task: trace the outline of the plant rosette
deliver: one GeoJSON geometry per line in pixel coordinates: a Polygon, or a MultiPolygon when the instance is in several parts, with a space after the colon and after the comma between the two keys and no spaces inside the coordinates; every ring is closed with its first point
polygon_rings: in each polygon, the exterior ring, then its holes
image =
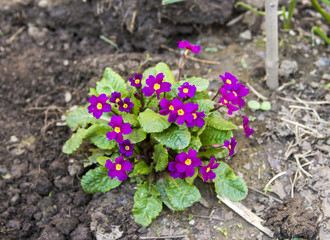
{"type": "MultiPolygon", "coordinates": [[[[96,83],[96,88],[91,88],[89,93],[90,97],[88,106],[80,107],[68,113],[66,120],[69,127],[75,131],[72,136],[63,147],[63,153],[71,154],[77,150],[83,141],[87,139],[96,146],[84,166],[95,166],[82,177],[81,184],[84,191],[91,194],[98,192],[104,193],[119,186],[124,180],[129,179],[137,184],[137,190],[134,197],[133,215],[136,222],[147,227],[160,213],[164,204],[172,210],[183,210],[201,199],[200,191],[194,185],[195,177],[200,176],[204,182],[213,182],[217,195],[224,195],[233,201],[240,201],[246,197],[248,189],[243,179],[235,175],[232,169],[224,162],[218,160],[226,156],[234,154],[236,142],[231,131],[237,129],[236,125],[222,118],[219,109],[224,109],[230,115],[245,105],[243,98],[250,92],[234,75],[228,73],[219,76],[223,83],[216,95],[211,100],[208,93],[209,80],[198,77],[192,77],[181,80],[175,80],[171,71],[163,61],[148,69],[141,74],[136,74],[127,81],[111,69],[106,67],[102,80],[96,83]]],[[[200,47],[192,45],[187,41],[181,41],[178,48],[185,48],[179,67],[180,74],[188,51],[196,53],[200,52],[200,47]]],[[[253,130],[248,127],[248,119],[243,116],[244,124],[243,129],[247,132],[246,136],[250,136],[253,130]]]]}

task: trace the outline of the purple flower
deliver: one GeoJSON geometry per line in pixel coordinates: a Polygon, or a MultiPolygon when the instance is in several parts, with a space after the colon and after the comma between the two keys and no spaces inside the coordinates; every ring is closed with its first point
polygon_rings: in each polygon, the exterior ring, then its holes
{"type": "Polygon", "coordinates": [[[93,113],[93,116],[97,119],[98,119],[102,116],[103,112],[107,112],[111,111],[111,105],[108,103],[105,102],[109,99],[106,95],[107,94],[102,94],[98,97],[97,98],[94,94],[90,97],[89,101],[91,105],[88,106],[88,113],[93,113]]]}
{"type": "Polygon", "coordinates": [[[134,147],[131,143],[129,139],[125,140],[121,143],[119,145],[119,149],[120,153],[125,154],[126,157],[132,156],[133,155],[133,151],[134,147]]]}
{"type": "Polygon", "coordinates": [[[143,85],[141,83],[143,75],[142,74],[138,75],[136,72],[133,80],[133,78],[129,78],[130,83],[131,81],[131,86],[133,86],[137,88],[139,88],[143,85]]]}
{"type": "Polygon", "coordinates": [[[234,95],[236,97],[232,100],[232,104],[234,105],[238,105],[240,108],[244,106],[245,105],[245,101],[241,98],[245,96],[249,93],[249,89],[246,88],[243,84],[239,83],[238,83],[234,85],[231,91],[234,95]]]}
{"type": "Polygon", "coordinates": [[[178,48],[185,48],[186,50],[190,50],[195,53],[198,54],[201,49],[201,47],[197,45],[193,45],[191,44],[187,41],[181,41],[177,42],[178,44],[178,48]]]}
{"type": "Polygon", "coordinates": [[[187,103],[183,104],[182,101],[181,101],[177,99],[173,99],[172,102],[171,102],[177,115],[177,122],[179,125],[183,125],[185,121],[189,122],[190,123],[192,122],[194,118],[192,113],[194,109],[194,103],[187,103]]]}
{"type": "Polygon", "coordinates": [[[148,97],[152,96],[154,92],[156,92],[158,101],[160,93],[165,92],[170,92],[171,90],[171,84],[168,82],[163,82],[164,76],[164,74],[163,73],[159,73],[158,75],[157,73],[156,79],[154,76],[150,75],[148,79],[146,79],[146,84],[149,86],[144,87],[142,91],[145,95],[147,97],[148,97]]]}
{"type": "Polygon", "coordinates": [[[191,177],[194,175],[195,171],[194,167],[198,167],[202,164],[201,160],[197,157],[197,151],[195,150],[189,149],[188,154],[184,152],[181,153],[177,155],[174,162],[170,162],[169,165],[169,171],[171,171],[170,175],[174,178],[178,178],[179,177],[182,179],[186,177],[191,177]]]}
{"type": "Polygon", "coordinates": [[[116,105],[122,101],[121,98],[121,93],[117,92],[113,92],[111,95],[111,97],[109,101],[112,103],[115,103],[116,108],[118,106],[116,105]]]}
{"type": "Polygon", "coordinates": [[[132,107],[133,109],[134,105],[131,101],[130,103],[130,99],[127,97],[123,100],[125,101],[120,101],[119,104],[119,111],[125,112],[123,111],[129,112],[132,107]]]}
{"type": "Polygon", "coordinates": [[[233,93],[231,92],[227,93],[227,90],[223,88],[222,87],[219,91],[221,92],[222,96],[220,99],[220,101],[222,104],[227,106],[228,110],[228,114],[231,115],[232,115],[232,112],[235,111],[239,110],[239,108],[234,106],[235,105],[230,104],[230,100],[231,102],[235,97],[233,93]]]}
{"type": "Polygon", "coordinates": [[[212,169],[216,169],[219,165],[219,163],[215,163],[215,160],[213,156],[210,160],[209,164],[200,168],[200,172],[202,175],[205,183],[208,180],[212,181],[216,176],[216,175],[212,170],[212,169]]]}
{"type": "Polygon", "coordinates": [[[238,80],[237,79],[235,76],[228,72],[225,72],[225,76],[219,75],[219,77],[223,80],[224,84],[223,87],[228,90],[232,90],[233,86],[234,87],[238,80]]]}
{"type": "Polygon", "coordinates": [[[242,115],[243,121],[243,128],[245,132],[246,135],[244,136],[248,137],[253,134],[254,130],[248,127],[249,119],[247,117],[243,116],[242,115]]]}
{"type": "Polygon", "coordinates": [[[190,85],[188,84],[190,83],[186,82],[178,88],[179,91],[178,96],[184,99],[185,98],[191,98],[195,96],[196,88],[196,86],[194,85],[190,85]]]}
{"type": "Polygon", "coordinates": [[[193,119],[191,123],[188,122],[186,123],[187,127],[194,127],[196,125],[201,128],[205,124],[205,120],[203,119],[205,116],[205,115],[204,111],[200,112],[197,112],[199,106],[197,105],[199,104],[194,104],[194,108],[192,113],[191,113],[193,117],[193,119]]]}
{"type": "Polygon", "coordinates": [[[119,143],[122,143],[123,141],[123,136],[132,132],[131,125],[128,123],[123,123],[123,119],[122,116],[114,116],[116,115],[112,116],[111,121],[111,122],[107,124],[110,125],[113,129],[113,131],[111,132],[107,132],[106,136],[108,139],[110,141],[114,139],[119,143]]]}
{"type": "Polygon", "coordinates": [[[169,103],[169,100],[165,98],[162,98],[162,99],[159,103],[162,108],[164,108],[159,111],[160,116],[161,115],[165,115],[164,116],[169,114],[168,121],[171,122],[175,122],[177,119],[177,113],[174,108],[174,107],[170,101],[169,103]]]}
{"type": "Polygon", "coordinates": [[[127,175],[126,171],[131,171],[132,169],[132,164],[128,161],[124,161],[124,160],[123,156],[122,156],[115,159],[115,163],[113,163],[109,158],[106,162],[105,167],[109,169],[108,174],[108,175],[111,179],[115,179],[113,178],[117,177],[119,181],[122,181],[127,179],[127,175]]]}
{"type": "Polygon", "coordinates": [[[235,147],[237,143],[235,139],[231,137],[231,141],[229,142],[228,140],[224,142],[224,146],[228,148],[229,152],[229,155],[227,156],[231,156],[234,152],[235,147]]]}

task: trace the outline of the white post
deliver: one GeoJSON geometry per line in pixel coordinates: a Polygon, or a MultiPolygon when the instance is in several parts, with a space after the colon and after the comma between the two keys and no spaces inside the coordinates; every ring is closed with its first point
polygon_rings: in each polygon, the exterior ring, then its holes
{"type": "Polygon", "coordinates": [[[278,18],[277,14],[278,4],[278,0],[265,0],[266,20],[266,76],[267,80],[266,82],[268,87],[273,90],[277,89],[279,84],[278,81],[278,61],[279,63],[278,54],[278,18]]]}

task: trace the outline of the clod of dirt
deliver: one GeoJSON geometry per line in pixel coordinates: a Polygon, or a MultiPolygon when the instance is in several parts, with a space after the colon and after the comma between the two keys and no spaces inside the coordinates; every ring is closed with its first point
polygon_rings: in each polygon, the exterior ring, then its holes
{"type": "Polygon", "coordinates": [[[275,235],[280,239],[297,237],[299,238],[312,239],[317,231],[317,217],[315,213],[311,210],[306,210],[301,204],[301,202],[295,199],[287,199],[283,204],[270,208],[266,213],[265,220],[266,218],[266,226],[268,226],[275,231],[275,235]]]}

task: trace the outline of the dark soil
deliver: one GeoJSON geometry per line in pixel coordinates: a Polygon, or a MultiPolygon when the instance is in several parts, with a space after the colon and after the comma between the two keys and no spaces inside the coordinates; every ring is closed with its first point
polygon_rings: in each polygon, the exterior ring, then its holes
{"type": "Polygon", "coordinates": [[[316,225],[317,216],[314,211],[310,209],[308,210],[303,207],[302,206],[301,202],[297,200],[289,199],[282,204],[271,208],[267,211],[265,218],[267,226],[270,226],[272,230],[274,230],[276,235],[281,237],[281,239],[286,238],[299,238],[312,239],[316,235],[317,231],[317,223],[316,225]]]}
{"type": "MultiPolygon", "coordinates": [[[[200,33],[211,33],[238,14],[233,9],[234,0],[220,1],[212,0],[202,4],[197,0],[161,7],[160,1],[149,0],[109,1],[89,1],[83,4],[81,0],[56,0],[52,1],[30,0],[14,1],[0,0],[0,122],[1,126],[0,131],[0,239],[95,239],[105,215],[112,224],[120,227],[123,239],[134,239],[148,231],[133,222],[130,204],[134,194],[133,186],[123,186],[111,193],[117,197],[110,205],[106,194],[87,195],[80,187],[80,178],[87,171],[81,167],[87,153],[69,156],[61,152],[62,146],[71,135],[71,130],[63,124],[62,116],[73,106],[86,104],[88,88],[95,86],[95,82],[101,78],[104,68],[110,66],[125,78],[159,61],[165,61],[173,67],[178,59],[174,54],[161,55],[161,44],[167,42],[174,47],[176,41],[188,36],[195,37],[200,33]],[[115,53],[117,49],[99,39],[100,35],[106,36],[118,45],[121,53],[115,53]],[[148,61],[145,51],[155,53],[148,61]],[[121,200],[118,192],[124,194],[128,200],[121,200]],[[97,225],[91,228],[91,222],[97,225]],[[103,197],[102,201],[97,200],[103,197]]],[[[226,29],[220,44],[227,45],[237,40],[241,27],[226,29]]],[[[293,228],[275,229],[284,236],[296,236],[297,232],[293,228]]],[[[287,223],[280,209],[273,222],[276,226],[287,223]]],[[[288,213],[297,206],[287,203],[281,207],[286,208],[288,213]]],[[[315,218],[306,217],[305,222],[315,227],[315,218]]],[[[315,235],[315,229],[308,228],[305,237],[315,235]]],[[[207,70],[198,66],[199,74],[206,74],[207,70]]],[[[195,63],[187,63],[186,67],[195,68],[195,63]]],[[[113,228],[101,229],[106,233],[113,231],[113,228]]],[[[263,68],[257,75],[263,75],[263,68]]]]}

